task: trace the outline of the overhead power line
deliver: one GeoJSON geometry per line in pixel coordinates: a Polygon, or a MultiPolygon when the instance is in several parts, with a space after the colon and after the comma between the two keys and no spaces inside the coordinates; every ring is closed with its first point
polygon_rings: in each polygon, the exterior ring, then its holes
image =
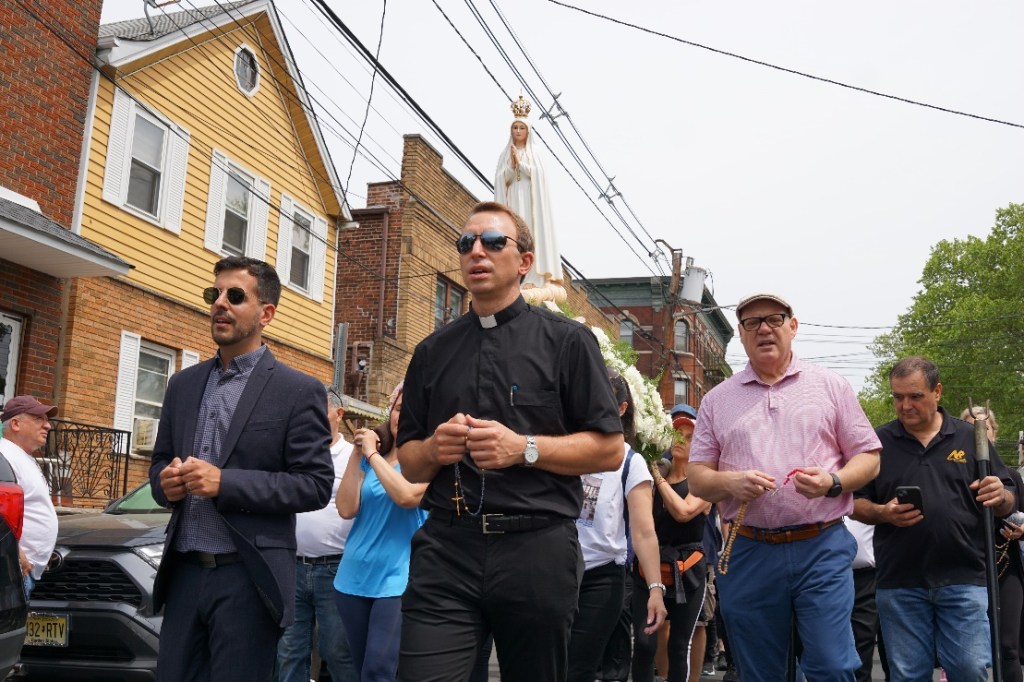
{"type": "Polygon", "coordinates": [[[325,0],[310,0],[337,30],[341,32],[357,49],[365,60],[371,63],[385,81],[428,126],[478,179],[487,186],[491,186],[489,178],[481,172],[441,128],[397,81],[328,5],[325,0]]]}
{"type": "MultiPolygon", "coordinates": [[[[611,210],[648,256],[660,253],[653,243],[654,241],[642,224],[640,226],[652,242],[650,246],[646,244],[621,213],[613,201],[614,197],[622,195],[613,187],[612,181],[584,141],[584,145],[604,177],[607,186],[596,178],[559,125],[557,119],[564,115],[577,135],[583,140],[568,114],[561,106],[556,96],[544,82],[553,100],[551,109],[558,108],[558,113],[553,115],[546,109],[540,119],[547,119],[556,135],[598,193],[597,198],[605,200],[611,210]]],[[[543,109],[542,98],[534,90],[471,0],[465,0],[466,5],[500,56],[532,100],[534,104],[543,109]]],[[[535,72],[539,75],[539,71],[502,16],[501,19],[512,38],[535,72]]],[[[505,92],[507,98],[511,101],[511,97],[505,92]]],[[[656,260],[656,264],[660,267],[660,262],[656,260]]],[[[435,7],[440,8],[435,0],[435,7]]]]}
{"type": "Polygon", "coordinates": [[[344,188],[348,188],[357,156],[358,152],[367,123],[372,103],[374,88],[378,71],[377,66],[384,35],[384,28],[387,9],[387,0],[384,0],[381,15],[378,43],[374,57],[374,66],[371,78],[370,87],[363,119],[355,144],[344,188]]]}
{"type": "Polygon", "coordinates": [[[626,200],[625,196],[614,186],[614,178],[604,169],[593,150],[577,127],[573,119],[558,100],[560,93],[556,95],[545,79],[505,17],[495,0],[489,0],[490,4],[514,42],[553,100],[552,108],[557,107],[560,114],[553,116],[547,115],[553,126],[557,127],[557,119],[559,115],[564,116],[566,120],[608,183],[601,196],[611,203],[616,196],[621,201],[640,228],[652,242],[656,241],[646,227],[626,200]]]}
{"type": "Polygon", "coordinates": [[[1001,125],[1024,129],[1024,124],[1017,123],[952,109],[882,92],[774,64],[698,43],[579,7],[557,0],[548,0],[550,3],[616,24],[683,44],[782,72],[839,87],[912,105],[1001,125]]]}
{"type": "MultiPolygon", "coordinates": [[[[537,130],[533,129],[531,133],[537,136],[551,155],[561,167],[602,218],[607,222],[609,226],[637,258],[653,275],[658,276],[663,273],[654,272],[646,258],[640,255],[628,239],[615,226],[610,219],[600,208],[581,183],[572,173],[547,141],[537,130]]],[[[462,41],[467,48],[477,59],[481,66],[508,101],[512,101],[511,95],[488,67],[479,54],[472,46],[436,0],[432,0],[435,7],[462,41]]],[[[642,248],[646,251],[646,246],[633,234],[642,248]]],[[[485,185],[493,191],[493,184],[488,181],[485,185]]],[[[563,264],[568,265],[567,261],[562,257],[563,264]]],[[[515,69],[514,65],[510,64],[510,68],[515,69]]],[[[624,220],[620,214],[619,219],[624,220]]]]}

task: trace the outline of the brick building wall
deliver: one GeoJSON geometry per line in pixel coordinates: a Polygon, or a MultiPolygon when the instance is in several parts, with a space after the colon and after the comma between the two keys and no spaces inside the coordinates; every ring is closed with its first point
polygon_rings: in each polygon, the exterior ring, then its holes
{"type": "Polygon", "coordinates": [[[636,366],[643,375],[650,378],[661,377],[659,392],[665,405],[670,406],[682,400],[697,406],[708,390],[728,376],[728,369],[724,359],[726,347],[733,333],[729,320],[723,316],[713,298],[706,290],[700,308],[680,303],[673,308],[671,325],[666,329],[665,310],[668,282],[647,278],[621,278],[592,280],[593,284],[614,304],[602,308],[610,315],[616,315],[617,322],[625,317],[632,322],[632,345],[639,355],[636,366]],[[685,347],[675,348],[675,323],[683,319],[690,327],[685,347]],[[676,379],[687,381],[685,396],[676,394],[676,379]]]}
{"type": "Polygon", "coordinates": [[[7,386],[7,395],[30,394],[51,403],[53,398],[54,367],[57,356],[60,330],[61,280],[10,262],[0,259],[0,310],[22,319],[23,325],[18,368],[10,374],[17,378],[16,386],[7,386]]]}
{"type": "Polygon", "coordinates": [[[0,185],[37,200],[44,214],[66,227],[71,224],[90,85],[102,0],[84,0],[80,2],[54,2],[42,0],[0,3],[0,100],[4,105],[0,115],[0,185]]]}
{"type": "MultiPolygon", "coordinates": [[[[0,186],[39,202],[41,212],[67,228],[71,224],[92,72],[91,64],[103,0],[72,2],[25,1],[0,3],[0,137],[0,186]]],[[[21,319],[22,327],[18,368],[11,368],[6,395],[31,394],[44,401],[60,403],[55,372],[59,350],[61,309],[64,281],[0,259],[0,311],[21,319]]]]}

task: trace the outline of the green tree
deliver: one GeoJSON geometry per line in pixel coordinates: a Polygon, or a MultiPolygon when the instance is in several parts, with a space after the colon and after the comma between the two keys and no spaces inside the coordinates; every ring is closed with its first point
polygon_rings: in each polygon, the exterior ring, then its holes
{"type": "Polygon", "coordinates": [[[1005,459],[1015,462],[1018,431],[1024,428],[1024,205],[1014,203],[996,212],[996,224],[986,239],[942,240],[933,247],[920,280],[921,287],[907,313],[901,315],[892,331],[877,337],[871,349],[880,362],[860,393],[861,402],[873,424],[881,424],[894,418],[889,394],[888,373],[896,361],[910,355],[925,355],[938,365],[943,388],[942,405],[954,416],[959,416],[971,397],[977,405],[989,400],[999,422],[998,450],[1005,459]]]}

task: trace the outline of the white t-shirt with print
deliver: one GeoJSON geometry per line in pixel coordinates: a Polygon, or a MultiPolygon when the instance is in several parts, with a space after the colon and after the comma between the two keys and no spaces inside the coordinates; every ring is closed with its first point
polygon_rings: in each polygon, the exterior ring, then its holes
{"type": "MultiPolygon", "coordinates": [[[[623,496],[622,475],[629,449],[629,445],[625,446],[626,456],[617,471],[587,474],[581,477],[584,490],[584,501],[580,516],[576,522],[586,570],[614,562],[620,565],[625,565],[627,546],[623,514],[625,501],[623,496]]],[[[630,459],[630,466],[625,485],[627,494],[638,485],[652,486],[652,477],[644,459],[639,453],[634,453],[630,459]]]]}

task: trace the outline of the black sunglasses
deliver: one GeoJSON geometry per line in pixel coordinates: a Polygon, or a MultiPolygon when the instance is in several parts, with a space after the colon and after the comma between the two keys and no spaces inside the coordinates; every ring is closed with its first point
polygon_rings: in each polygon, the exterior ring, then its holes
{"type": "Polygon", "coordinates": [[[456,247],[459,253],[464,255],[471,251],[476,240],[479,238],[484,248],[490,251],[502,251],[506,246],[508,241],[513,241],[522,252],[521,244],[518,241],[499,232],[495,231],[486,231],[482,234],[464,233],[456,240],[456,247]]]}
{"type": "MultiPolygon", "coordinates": [[[[237,287],[231,287],[226,290],[226,296],[230,304],[235,305],[241,305],[246,299],[247,295],[244,289],[237,287]]],[[[220,296],[221,290],[215,287],[208,287],[203,290],[203,299],[207,304],[212,305],[220,296]]]]}

